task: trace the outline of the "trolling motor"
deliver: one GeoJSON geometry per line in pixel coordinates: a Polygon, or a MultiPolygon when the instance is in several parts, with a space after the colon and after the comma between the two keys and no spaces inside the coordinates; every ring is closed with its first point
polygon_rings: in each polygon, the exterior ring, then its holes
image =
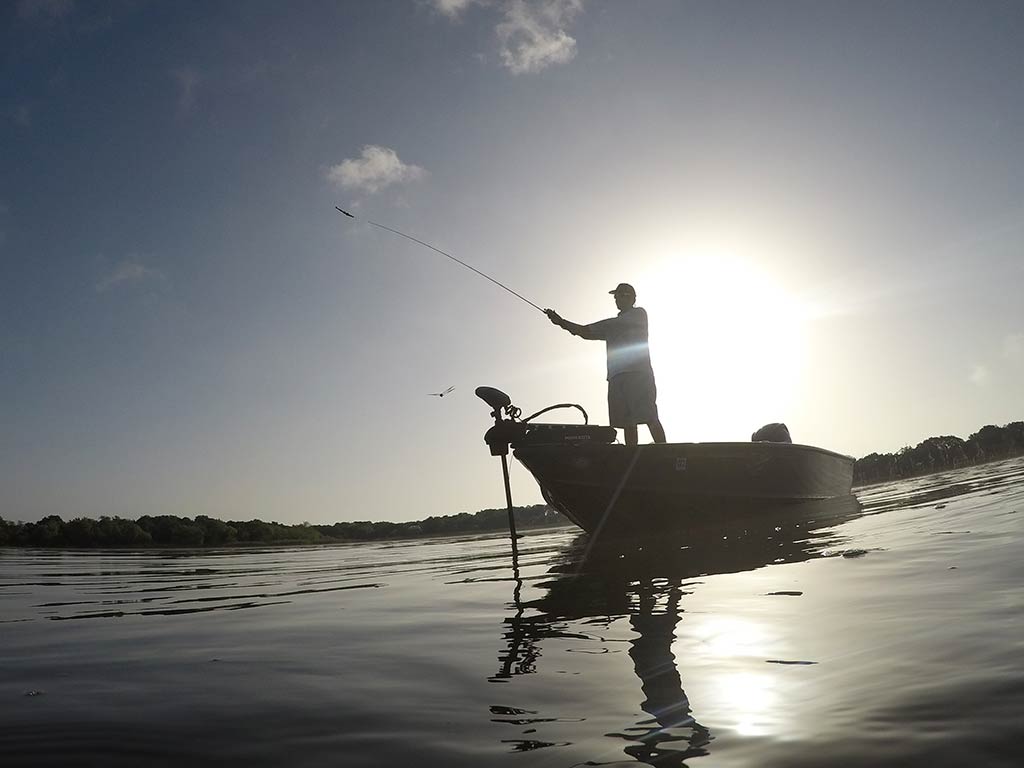
{"type": "Polygon", "coordinates": [[[522,445],[579,445],[589,443],[612,443],[616,437],[615,428],[608,426],[590,425],[586,411],[578,404],[562,403],[549,406],[521,420],[521,409],[513,405],[507,394],[493,387],[482,386],[475,389],[475,394],[492,408],[491,416],[495,419],[494,425],[489,428],[484,437],[492,456],[501,456],[513,555],[514,560],[518,554],[507,458],[510,447],[516,448],[522,445]],[[559,424],[531,424],[531,419],[558,408],[576,408],[582,413],[584,421],[583,425],[559,424]]]}
{"type": "Polygon", "coordinates": [[[514,566],[517,567],[518,552],[516,532],[507,458],[509,447],[517,435],[516,431],[520,426],[515,422],[521,411],[511,403],[510,397],[496,388],[482,386],[475,389],[475,394],[492,408],[492,416],[496,423],[485,433],[485,440],[490,448],[491,456],[501,456],[505,492],[514,566]],[[508,421],[503,419],[503,412],[510,417],[508,421]]]}
{"type": "Polygon", "coordinates": [[[561,403],[549,406],[521,420],[521,409],[513,405],[508,395],[492,387],[478,387],[474,392],[493,409],[491,414],[495,419],[495,423],[483,437],[493,456],[508,456],[509,447],[516,448],[522,445],[552,444],[567,445],[579,445],[589,443],[612,443],[616,438],[615,428],[608,426],[590,425],[586,410],[581,405],[570,403],[561,403]],[[531,423],[533,419],[545,413],[560,408],[574,408],[580,411],[584,421],[583,425],[571,424],[531,423]]]}

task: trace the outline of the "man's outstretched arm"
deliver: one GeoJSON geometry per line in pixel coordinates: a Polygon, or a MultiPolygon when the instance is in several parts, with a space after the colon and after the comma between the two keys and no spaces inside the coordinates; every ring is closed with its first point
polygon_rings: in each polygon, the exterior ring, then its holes
{"type": "Polygon", "coordinates": [[[602,331],[601,324],[606,321],[601,321],[588,325],[580,325],[564,319],[556,311],[546,308],[545,313],[551,321],[554,324],[581,338],[592,340],[606,339],[606,335],[602,331]]]}
{"type": "Polygon", "coordinates": [[[545,313],[552,323],[568,331],[574,335],[580,336],[582,333],[583,326],[564,319],[558,313],[551,309],[546,309],[545,313]]]}

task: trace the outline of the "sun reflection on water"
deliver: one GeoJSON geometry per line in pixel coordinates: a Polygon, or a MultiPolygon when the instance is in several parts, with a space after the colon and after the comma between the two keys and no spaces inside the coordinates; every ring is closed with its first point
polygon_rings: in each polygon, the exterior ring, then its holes
{"type": "Polygon", "coordinates": [[[736,673],[723,676],[717,682],[716,691],[721,709],[730,715],[725,724],[730,725],[739,734],[745,736],[767,736],[779,731],[778,714],[781,709],[781,700],[774,675],[761,673],[736,673]]]}
{"type": "MultiPolygon", "coordinates": [[[[759,657],[765,655],[765,650],[771,638],[765,628],[757,622],[747,619],[729,616],[707,618],[695,628],[687,633],[700,644],[700,652],[717,657],[759,657]]],[[[678,652],[684,652],[681,647],[678,652]]]]}
{"type": "Polygon", "coordinates": [[[716,711],[719,723],[743,736],[754,737],[781,735],[786,726],[779,718],[786,709],[779,675],[770,671],[752,671],[752,663],[761,664],[773,655],[772,648],[778,649],[779,639],[765,625],[755,620],[736,616],[714,616],[704,618],[674,644],[677,657],[690,659],[696,664],[703,658],[720,672],[708,679],[707,689],[700,697],[702,712],[706,715],[716,711]]]}

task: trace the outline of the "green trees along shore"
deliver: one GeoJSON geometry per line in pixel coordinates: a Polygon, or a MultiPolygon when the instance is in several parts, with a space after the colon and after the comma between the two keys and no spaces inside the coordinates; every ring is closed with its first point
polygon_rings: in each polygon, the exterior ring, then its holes
{"type": "MultiPolygon", "coordinates": [[[[359,521],[319,525],[304,524],[293,525],[257,520],[227,522],[201,515],[194,518],[167,515],[142,517],[132,520],[116,517],[87,518],[81,517],[66,521],[56,515],[47,516],[37,522],[9,522],[0,517],[0,546],[92,548],[119,547],[139,548],[162,547],[217,547],[237,545],[318,544],[426,537],[496,531],[507,528],[507,509],[487,509],[474,514],[463,513],[404,523],[359,521]]],[[[563,516],[542,504],[515,508],[517,526],[528,528],[560,526],[569,523],[563,516]]]]}
{"type": "MultiPolygon", "coordinates": [[[[64,519],[54,514],[36,522],[10,522],[0,517],[0,546],[96,548],[111,547],[147,548],[152,547],[217,547],[237,545],[318,544],[425,537],[499,531],[507,528],[507,510],[489,509],[476,512],[434,517],[414,522],[341,522],[328,525],[293,525],[257,520],[227,522],[202,515],[192,518],[167,515],[143,516],[135,520],[113,517],[64,519]]],[[[966,440],[952,436],[933,437],[892,454],[873,453],[855,462],[854,485],[862,485],[890,481],[1024,455],[1024,421],[1001,426],[987,425],[966,440]]],[[[515,508],[517,526],[524,528],[549,527],[569,524],[566,518],[543,504],[515,508]]]]}
{"type": "Polygon", "coordinates": [[[913,447],[905,447],[896,453],[886,454],[873,453],[858,460],[855,465],[854,485],[864,485],[912,477],[1024,455],[1024,422],[1018,421],[1001,426],[986,425],[966,440],[953,436],[931,437],[913,447]]]}

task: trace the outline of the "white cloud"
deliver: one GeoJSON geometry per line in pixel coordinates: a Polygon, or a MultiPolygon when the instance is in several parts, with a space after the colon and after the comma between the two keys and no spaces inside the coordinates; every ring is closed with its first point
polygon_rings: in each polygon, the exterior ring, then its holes
{"type": "Polygon", "coordinates": [[[195,93],[202,78],[199,72],[191,68],[182,68],[171,71],[171,75],[174,79],[178,87],[178,109],[180,114],[185,114],[190,112],[195,102],[195,93]]]}
{"type": "Polygon", "coordinates": [[[476,4],[482,4],[486,0],[431,0],[433,6],[441,13],[453,19],[457,17],[471,5],[476,4]]]}
{"type": "Polygon", "coordinates": [[[1003,340],[1003,354],[1005,358],[1015,363],[1024,363],[1024,333],[1006,335],[1003,340]]]}
{"type": "Polygon", "coordinates": [[[984,386],[988,384],[991,378],[991,373],[987,366],[980,364],[975,364],[972,368],[969,378],[970,381],[977,386],[984,386]]]}
{"type": "Polygon", "coordinates": [[[161,281],[165,280],[164,274],[158,270],[146,266],[136,261],[125,260],[119,263],[107,274],[97,282],[95,288],[99,294],[127,284],[149,281],[161,281]]]}
{"type": "Polygon", "coordinates": [[[329,181],[346,189],[353,189],[373,193],[393,184],[413,181],[423,177],[426,171],[419,166],[403,163],[393,149],[374,145],[367,145],[362,148],[361,157],[346,159],[328,169],[326,175],[329,181]]]}
{"type": "Polygon", "coordinates": [[[17,7],[19,16],[26,20],[35,20],[52,21],[60,19],[66,16],[73,10],[75,0],[20,0],[17,7]]]}
{"type": "Polygon", "coordinates": [[[454,21],[472,5],[485,6],[500,9],[502,18],[495,28],[500,46],[499,53],[503,65],[514,74],[536,73],[549,66],[568,62],[576,56],[576,41],[567,31],[568,26],[582,12],[585,0],[429,0],[437,11],[454,21]]]}
{"type": "Polygon", "coordinates": [[[504,66],[515,74],[534,73],[554,64],[566,63],[576,55],[576,40],[565,31],[568,25],[582,10],[584,0],[509,0],[502,5],[505,19],[497,25],[496,30],[501,47],[500,54],[504,66]]]}

